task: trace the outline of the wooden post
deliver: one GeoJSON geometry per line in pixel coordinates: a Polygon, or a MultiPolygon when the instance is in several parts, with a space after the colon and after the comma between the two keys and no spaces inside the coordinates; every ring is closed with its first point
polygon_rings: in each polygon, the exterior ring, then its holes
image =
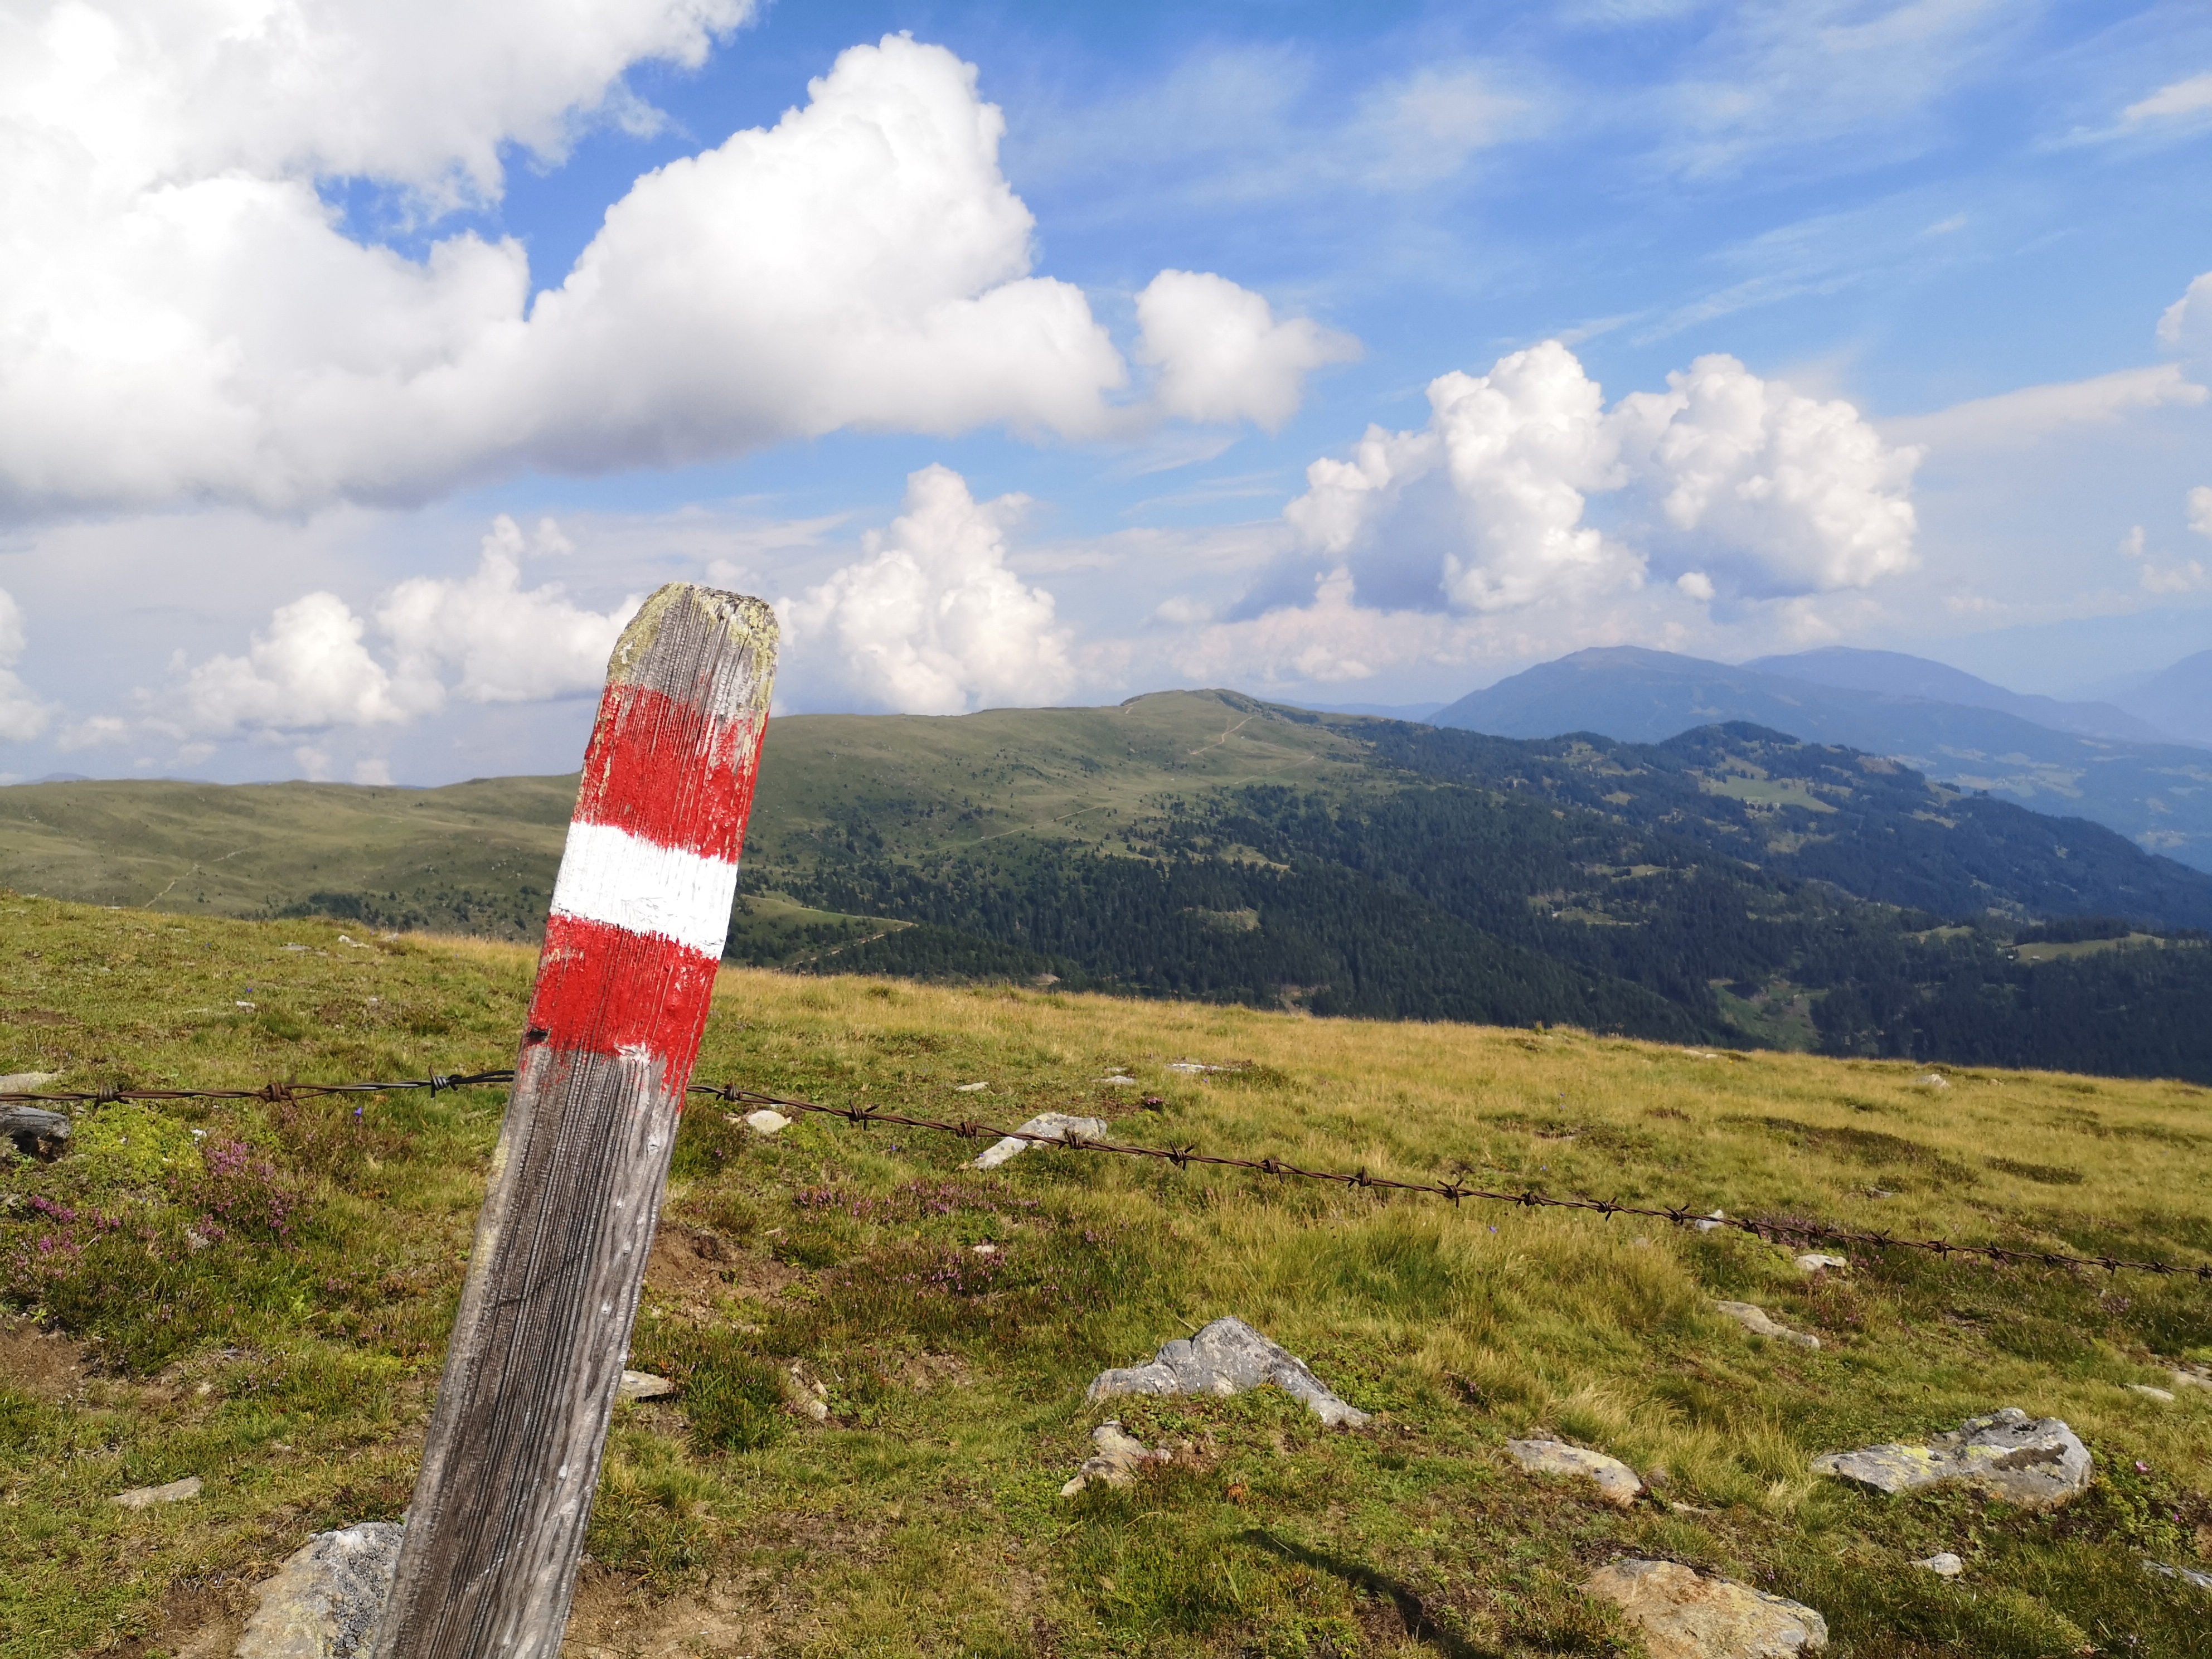
{"type": "Polygon", "coordinates": [[[686,1087],[697,1054],[727,928],[772,682],[778,627],[762,601],[674,583],[651,596],[616,645],[559,872],[510,1102],[502,1128],[374,1659],[556,1659],[686,1087]]]}

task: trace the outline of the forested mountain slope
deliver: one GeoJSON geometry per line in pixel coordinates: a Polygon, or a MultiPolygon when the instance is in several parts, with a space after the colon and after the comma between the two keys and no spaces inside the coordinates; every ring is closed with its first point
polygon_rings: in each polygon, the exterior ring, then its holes
{"type": "MultiPolygon", "coordinates": [[[[1655,745],[1576,738],[1533,742],[1268,706],[1230,692],[1148,696],[1110,709],[1001,711],[962,718],[793,717],[771,725],[729,954],[740,962],[945,978],[1004,977],[1375,1018],[1566,1024],[1693,1043],[1757,1045],[2212,1078],[2212,1032],[2191,1012],[2212,989],[2212,879],[2098,826],[1937,786],[1896,763],[1744,725],[1704,728],[1655,745]]],[[[369,925],[530,935],[542,919],[574,780],[518,778],[417,792],[313,786],[52,785],[0,791],[0,883],[57,896],[230,915],[330,914],[369,925]]]]}

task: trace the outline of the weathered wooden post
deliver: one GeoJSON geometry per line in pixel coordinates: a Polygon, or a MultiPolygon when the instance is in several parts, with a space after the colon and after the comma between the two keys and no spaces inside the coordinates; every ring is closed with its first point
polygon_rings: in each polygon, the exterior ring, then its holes
{"type": "Polygon", "coordinates": [[[686,1085],[696,1057],[726,932],[769,699],[777,639],[774,614],[761,601],[680,583],[653,593],[616,645],[558,876],[520,1054],[374,1659],[556,1659],[568,1618],[605,1442],[633,1324],[686,1085]]]}

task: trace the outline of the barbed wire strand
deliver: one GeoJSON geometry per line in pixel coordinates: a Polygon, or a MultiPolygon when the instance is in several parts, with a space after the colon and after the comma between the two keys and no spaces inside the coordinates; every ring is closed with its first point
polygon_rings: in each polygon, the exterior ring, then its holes
{"type": "MultiPolygon", "coordinates": [[[[1793,1218],[1747,1218],[1699,1212],[1688,1206],[1643,1206],[1583,1196],[1559,1196],[1532,1188],[1516,1191],[1471,1185],[1460,1179],[1442,1182],[1400,1180],[1369,1172],[1307,1169],[1272,1156],[1254,1159],[1201,1152],[1193,1146],[1164,1147],[1127,1143],[1058,1130],[1048,1133],[915,1116],[869,1106],[837,1107],[728,1085],[691,1083],[689,1095],[834,1118],[863,1128],[878,1124],[947,1133],[965,1140],[1006,1139],[1165,1162],[1177,1169],[1215,1167],[1360,1188],[1440,1197],[1455,1206],[1468,1200],[1665,1221],[1674,1225],[1740,1231],[1771,1242],[1784,1239],[1854,1245],[1870,1249],[1905,1249],[1998,1265],[2135,1272],[2212,1283],[2212,1263],[2197,1265],[1917,1238],[1793,1218]]],[[[327,1096],[427,1090],[434,1096],[447,1090],[512,1084],[514,1072],[501,1070],[409,1079],[322,1084],[275,1082],[252,1090],[128,1089],[46,1092],[0,1091],[0,1103],[39,1107],[197,1099],[276,1102],[327,1096]]]]}

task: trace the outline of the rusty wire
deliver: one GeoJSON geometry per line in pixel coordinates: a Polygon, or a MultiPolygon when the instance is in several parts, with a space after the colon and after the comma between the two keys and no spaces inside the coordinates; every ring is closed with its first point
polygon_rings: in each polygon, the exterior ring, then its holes
{"type": "MultiPolygon", "coordinates": [[[[1073,1134],[1005,1129],[968,1120],[955,1121],[920,1117],[869,1106],[836,1107],[727,1085],[691,1083],[688,1094],[839,1119],[854,1126],[884,1125],[944,1133],[966,1140],[1012,1139],[1029,1143],[1166,1162],[1181,1170],[1197,1164],[1372,1190],[1440,1197],[1455,1205],[1472,1200],[1519,1207],[1569,1210],[1740,1231],[1772,1242],[1783,1239],[1854,1245],[1870,1249],[1905,1249],[1999,1265],[2136,1272],[2212,1283],[2212,1266],[1916,1238],[1798,1219],[1753,1218],[1699,1212],[1688,1206],[1644,1206],[1581,1195],[1562,1197],[1530,1188],[1517,1191],[1470,1185],[1462,1179],[1420,1182],[1375,1175],[1364,1167],[1354,1171],[1305,1169],[1275,1157],[1248,1158],[1201,1152],[1194,1146],[1152,1146],[1073,1134]]],[[[197,1099],[276,1102],[313,1097],[503,1085],[515,1080],[512,1069],[408,1079],[321,1084],[274,1081],[258,1089],[112,1089],[53,1092],[0,1091],[0,1105],[56,1106],[197,1099]]]]}

